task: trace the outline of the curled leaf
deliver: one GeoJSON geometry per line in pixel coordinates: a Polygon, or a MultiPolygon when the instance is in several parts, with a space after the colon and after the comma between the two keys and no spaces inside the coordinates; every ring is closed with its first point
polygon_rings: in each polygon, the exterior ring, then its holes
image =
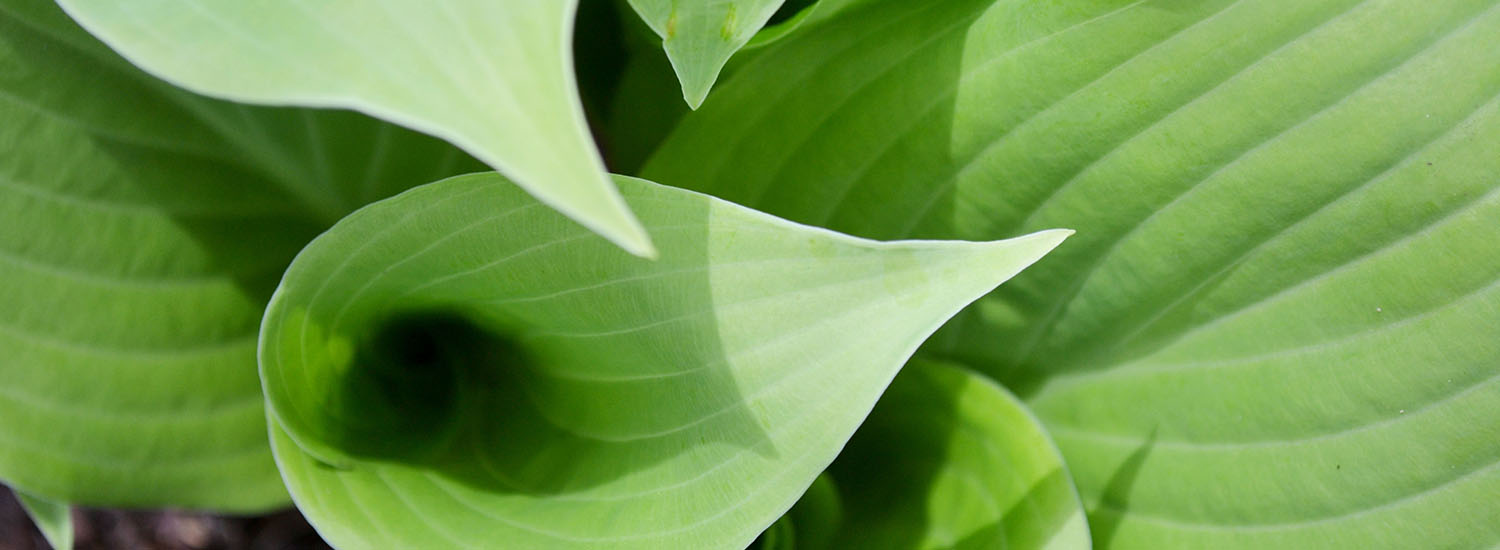
{"type": "Polygon", "coordinates": [[[442,544],[528,548],[726,548],[746,545],[786,510],[831,461],[912,351],[949,316],[1054,248],[1069,232],[1053,231],[997,242],[873,242],[791,223],[699,194],[623,177],[615,180],[664,251],[655,262],[629,256],[527,197],[495,174],[462,177],[431,184],[361,210],[309,245],[289,269],[262,325],[260,363],[274,423],[272,444],[294,499],[323,535],[343,549],[442,544]]]}

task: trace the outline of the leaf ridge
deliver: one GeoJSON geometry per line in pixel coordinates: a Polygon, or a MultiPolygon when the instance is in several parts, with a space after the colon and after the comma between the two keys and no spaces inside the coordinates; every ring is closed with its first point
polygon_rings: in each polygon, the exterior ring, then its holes
{"type": "MultiPolygon", "coordinates": [[[[1074,278],[1069,291],[1060,294],[1059,298],[1034,325],[1031,335],[1021,340],[1018,362],[1024,363],[1056,326],[1056,320],[1078,297],[1086,282],[1119,246],[1152,220],[1190,194],[1201,184],[1252,153],[1280,139],[1288,133],[1338,107],[1362,90],[1375,83],[1478,20],[1485,14],[1479,14],[1464,21],[1455,29],[1448,29],[1419,45],[1418,49],[1395,61],[1392,68],[1375,74],[1332,103],[1321,108],[1317,112],[1302,118],[1294,124],[1259,142],[1217,167],[1206,176],[1197,179],[1163,205],[1112,238],[1111,243],[1085,268],[1074,278]]],[[[1196,97],[1126,140],[1133,140],[1187,106],[1196,102],[1272,56],[1272,52],[1196,97]]],[[[1019,226],[1025,227],[1031,224],[1038,212],[1091,168],[1104,160],[1108,155],[1096,160],[1052,191],[1019,226]]],[[[1370,1],[1362,0],[1348,10],[1304,33],[1275,50],[1279,51],[1304,39],[1370,1]]],[[[1109,154],[1116,154],[1121,147],[1114,147],[1109,154]]]]}

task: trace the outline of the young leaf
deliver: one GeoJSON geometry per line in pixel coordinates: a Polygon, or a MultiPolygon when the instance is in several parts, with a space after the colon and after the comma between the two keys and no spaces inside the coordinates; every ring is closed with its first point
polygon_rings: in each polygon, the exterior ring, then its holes
{"type": "Polygon", "coordinates": [[[299,248],[348,210],[411,185],[479,166],[456,150],[436,140],[350,113],[251,108],[191,96],[140,72],[83,32],[50,2],[0,0],[0,232],[0,430],[0,478],[40,495],[88,505],[189,507],[254,512],[288,502],[267,444],[264,407],[255,365],[255,336],[264,306],[282,270],[299,248]]]}
{"type": "Polygon", "coordinates": [[[940,363],[916,360],[906,366],[830,468],[824,488],[814,485],[787,517],[797,537],[795,548],[803,550],[866,549],[1087,549],[1091,545],[1083,508],[1059,453],[1039,423],[1021,403],[993,383],[969,371],[940,363]]]}
{"type": "Polygon", "coordinates": [[[495,174],[459,177],[422,187],[356,212],[309,245],[288,270],[262,324],[261,371],[274,418],[273,447],[295,501],[325,537],[341,548],[484,546],[527,548],[742,548],[784,512],[829,463],[915,348],[954,312],[1053,249],[1069,232],[1058,230],[997,242],[873,242],[797,225],[696,193],[622,177],[615,181],[664,251],[656,262],[629,256],[536,203],[495,174]]]}
{"type": "Polygon", "coordinates": [[[577,0],[399,0],[248,3],[238,0],[162,0],[119,2],[112,0],[59,0],[63,7],[89,30],[143,68],[189,90],[238,101],[269,104],[351,108],[443,138],[504,173],[541,200],[635,254],[653,256],[651,242],[611,184],[591,140],[579,101],[571,63],[571,26],[577,0]]]}
{"type": "Polygon", "coordinates": [[[50,545],[56,550],[72,550],[74,537],[70,508],[68,504],[34,496],[22,491],[17,491],[13,493],[19,502],[38,527],[50,545]]]}
{"type": "Polygon", "coordinates": [[[751,40],[782,4],[784,0],[733,0],[725,1],[629,0],[630,5],[663,40],[663,46],[680,81],[684,100],[695,110],[702,104],[725,64],[734,53],[751,40]]]}
{"type": "Polygon", "coordinates": [[[1092,513],[1092,536],[1112,548],[1475,548],[1500,542],[1500,342],[1492,334],[1500,319],[1500,154],[1500,1],[1307,0],[1168,2],[914,2],[869,0],[773,44],[744,66],[704,109],[689,115],[644,172],[648,178],[702,189],[775,214],[868,237],[984,238],[1057,225],[1079,229],[1077,240],[1021,275],[934,336],[925,353],[961,360],[1003,381],[1028,401],[1058,441],[1092,513]]]}

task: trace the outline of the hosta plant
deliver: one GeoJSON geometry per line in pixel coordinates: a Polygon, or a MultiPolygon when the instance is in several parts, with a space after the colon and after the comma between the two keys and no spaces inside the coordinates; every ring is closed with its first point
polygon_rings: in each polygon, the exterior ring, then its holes
{"type": "Polygon", "coordinates": [[[1493,0],[1198,0],[444,1],[0,0],[0,473],[56,546],[69,546],[68,506],[177,507],[247,515],[295,505],[336,548],[1147,548],[1491,548],[1500,536],[1500,3],[1493,0]]]}

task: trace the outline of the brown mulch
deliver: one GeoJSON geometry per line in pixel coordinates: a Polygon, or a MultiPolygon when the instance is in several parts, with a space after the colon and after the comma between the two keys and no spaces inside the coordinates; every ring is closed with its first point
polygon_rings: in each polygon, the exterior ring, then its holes
{"type": "MultiPolygon", "coordinates": [[[[130,510],[79,508],[73,511],[76,549],[81,550],[325,550],[329,548],[294,509],[265,516],[251,517],[229,517],[197,512],[165,510],[130,510]]],[[[0,550],[47,550],[49,546],[9,490],[0,485],[0,550]]]]}

